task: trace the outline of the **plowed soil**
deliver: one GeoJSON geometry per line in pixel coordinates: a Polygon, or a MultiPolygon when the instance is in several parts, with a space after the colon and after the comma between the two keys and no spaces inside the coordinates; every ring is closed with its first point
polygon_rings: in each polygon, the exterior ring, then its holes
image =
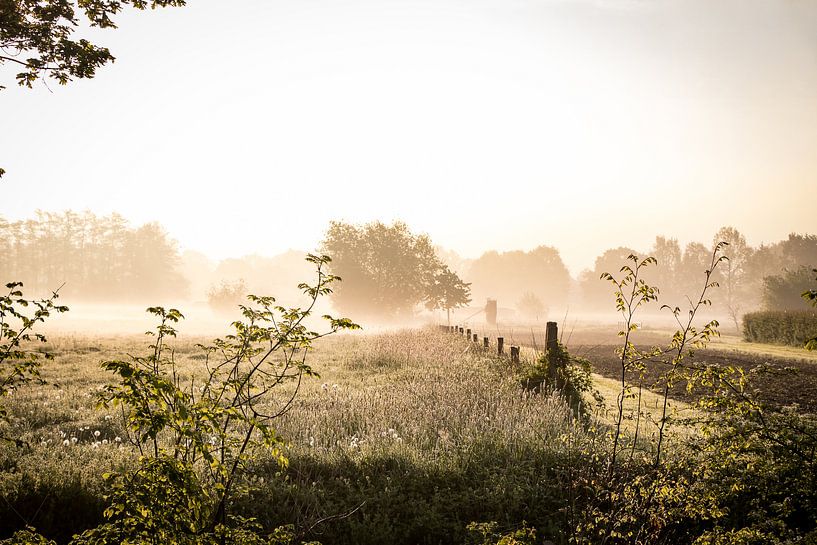
{"type": "MultiPolygon", "coordinates": [[[[758,398],[763,401],[779,407],[797,403],[803,411],[817,413],[817,363],[810,361],[776,358],[736,351],[704,350],[695,353],[693,358],[684,362],[739,367],[747,371],[761,365],[767,365],[770,370],[753,378],[752,385],[758,398]]],[[[619,379],[621,371],[620,361],[611,345],[584,346],[575,345],[570,347],[571,353],[580,355],[592,362],[594,372],[609,378],[619,379]]],[[[659,382],[661,373],[667,368],[657,365],[648,365],[644,385],[659,392],[664,387],[659,382]]],[[[695,401],[696,395],[687,392],[685,381],[671,387],[671,397],[686,401],[695,401]]],[[[627,380],[633,382],[638,380],[637,373],[628,373],[627,380]]]]}

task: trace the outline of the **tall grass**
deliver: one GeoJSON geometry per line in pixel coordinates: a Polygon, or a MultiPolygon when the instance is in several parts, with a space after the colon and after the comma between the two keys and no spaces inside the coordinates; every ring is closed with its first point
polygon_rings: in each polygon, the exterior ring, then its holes
{"type": "MultiPolygon", "coordinates": [[[[278,420],[278,433],[288,441],[289,468],[282,470],[273,459],[255,459],[236,508],[247,516],[255,516],[269,529],[285,523],[310,531],[303,536],[332,544],[378,544],[465,543],[467,523],[492,519],[509,528],[524,519],[555,539],[564,534],[567,501],[564,478],[556,469],[594,448],[593,435],[586,432],[560,397],[523,390],[508,363],[485,354],[458,337],[431,330],[410,330],[374,335],[345,335],[318,342],[311,360],[323,377],[303,383],[294,406],[278,420]]],[[[12,404],[15,432],[30,445],[21,449],[7,445],[0,454],[0,490],[7,502],[0,503],[0,537],[28,523],[60,541],[98,522],[105,502],[101,474],[133,461],[133,455],[113,440],[125,432],[118,415],[96,411],[93,393],[109,379],[99,368],[99,362],[139,351],[139,340],[121,339],[103,340],[54,339],[52,348],[58,356],[46,373],[50,386],[32,387],[15,394],[12,404]]],[[[200,372],[202,363],[193,339],[179,339],[174,348],[183,368],[192,375],[200,372]]],[[[293,391],[283,388],[277,401],[282,401],[293,391]]]]}

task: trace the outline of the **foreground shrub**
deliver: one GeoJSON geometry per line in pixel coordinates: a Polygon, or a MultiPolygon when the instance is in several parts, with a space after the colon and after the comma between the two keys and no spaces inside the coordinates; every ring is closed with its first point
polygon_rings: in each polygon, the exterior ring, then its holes
{"type": "Polygon", "coordinates": [[[147,310],[160,319],[147,354],[103,363],[103,368],[117,376],[118,383],[105,386],[97,396],[100,406],[119,408],[127,434],[124,443],[140,456],[135,466],[105,474],[107,489],[104,523],[73,538],[74,545],[110,545],[123,543],[182,544],[210,543],[252,545],[270,542],[253,522],[235,516],[231,511],[233,500],[245,479],[247,465],[257,454],[271,455],[281,467],[287,464],[281,450],[283,440],[271,425],[288,409],[298,392],[284,394],[283,400],[272,399],[273,390],[292,382],[299,384],[304,376],[316,376],[305,360],[314,340],[343,329],[359,327],[348,319],[325,316],[328,331],[320,334],[305,325],[318,298],[332,292],[330,286],[338,278],[323,271],[329,257],[308,256],[308,260],[316,266],[316,283],[298,286],[311,299],[307,309],[279,307],[272,297],[249,296],[251,306],[241,306],[243,321],[232,322],[234,333],[199,347],[205,353],[204,372],[190,376],[182,372],[168,343],[176,334],[174,324],[184,317],[178,310],[152,307],[147,310]]]}

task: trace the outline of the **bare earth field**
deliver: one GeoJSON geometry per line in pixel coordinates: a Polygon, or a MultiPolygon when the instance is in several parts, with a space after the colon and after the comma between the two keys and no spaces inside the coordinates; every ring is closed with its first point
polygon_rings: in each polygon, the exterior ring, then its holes
{"type": "MultiPolygon", "coordinates": [[[[768,371],[757,376],[753,384],[760,399],[776,406],[798,404],[803,411],[817,412],[817,353],[794,347],[748,343],[732,335],[713,339],[706,350],[697,351],[688,362],[700,365],[711,364],[741,368],[746,371],[762,365],[768,367],[768,371]]],[[[566,328],[560,331],[560,339],[567,347],[571,354],[588,359],[593,365],[593,371],[601,376],[616,380],[620,379],[620,363],[614,349],[620,344],[615,325],[606,326],[566,328]]],[[[545,342],[544,328],[519,326],[494,328],[490,330],[485,326],[475,325],[474,330],[482,340],[483,335],[489,336],[493,347],[497,336],[504,336],[506,346],[517,345],[542,350],[545,342]]],[[[646,329],[637,331],[635,343],[641,348],[665,344],[672,334],[671,330],[646,329]]],[[[678,383],[671,389],[671,397],[681,401],[694,401],[695,397],[686,391],[686,383],[678,383]]],[[[644,384],[649,387],[655,385],[660,369],[654,367],[646,372],[644,384]]],[[[628,381],[637,381],[638,377],[634,374],[629,374],[628,381]]]]}

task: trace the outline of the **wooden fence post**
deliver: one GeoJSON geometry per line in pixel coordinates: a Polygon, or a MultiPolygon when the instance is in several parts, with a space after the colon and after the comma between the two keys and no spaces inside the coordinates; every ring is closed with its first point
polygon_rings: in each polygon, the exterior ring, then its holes
{"type": "Polygon", "coordinates": [[[466,337],[469,341],[471,338],[471,330],[469,327],[466,331],[466,337]]]}
{"type": "Polygon", "coordinates": [[[546,327],[545,346],[548,351],[556,349],[558,344],[558,326],[556,322],[547,322],[546,327]]]}
{"type": "Polygon", "coordinates": [[[510,349],[511,358],[511,362],[515,364],[518,364],[520,360],[520,348],[517,346],[511,346],[510,349]]]}
{"type": "Polygon", "coordinates": [[[483,336],[483,346],[486,351],[489,347],[489,337],[485,336],[484,338],[483,336]]]}
{"type": "Polygon", "coordinates": [[[473,335],[473,341],[474,343],[478,343],[478,336],[475,332],[473,335]]]}
{"type": "Polygon", "coordinates": [[[504,350],[504,338],[502,337],[497,337],[497,354],[502,357],[504,350]]]}
{"type": "Polygon", "coordinates": [[[459,334],[462,335],[464,334],[464,329],[463,327],[459,327],[459,334]]]}

